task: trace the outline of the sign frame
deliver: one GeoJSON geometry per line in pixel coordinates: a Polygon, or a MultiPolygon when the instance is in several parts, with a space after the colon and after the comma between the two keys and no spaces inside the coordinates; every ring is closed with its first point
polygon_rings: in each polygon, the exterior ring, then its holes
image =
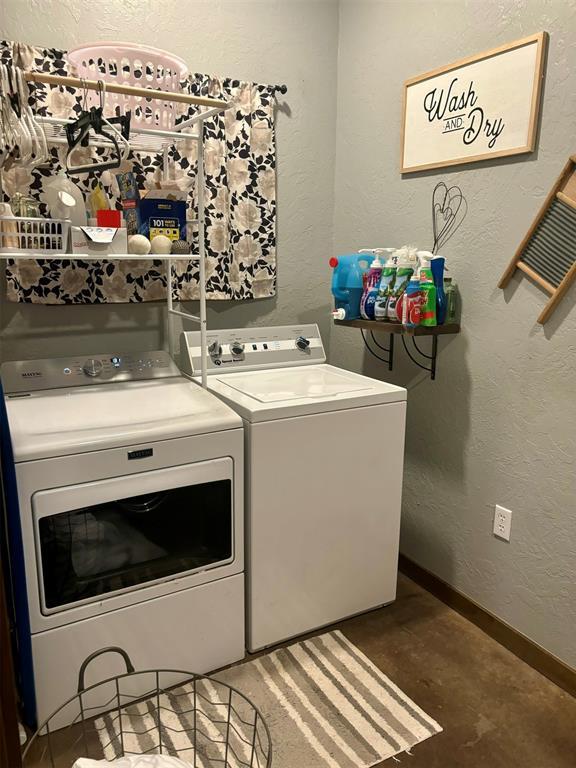
{"type": "Polygon", "coordinates": [[[457,61],[406,80],[403,87],[402,125],[401,130],[400,165],[402,174],[482,161],[525,153],[533,152],[536,147],[537,131],[541,100],[544,73],[545,55],[548,39],[548,33],[544,31],[478,54],[457,61]],[[531,45],[536,45],[536,52],[527,135],[528,139],[525,145],[499,150],[489,151],[470,156],[450,157],[445,160],[435,160],[429,163],[421,163],[417,165],[407,165],[405,161],[406,153],[406,134],[408,99],[408,91],[413,86],[479,62],[505,55],[510,52],[531,45]]]}

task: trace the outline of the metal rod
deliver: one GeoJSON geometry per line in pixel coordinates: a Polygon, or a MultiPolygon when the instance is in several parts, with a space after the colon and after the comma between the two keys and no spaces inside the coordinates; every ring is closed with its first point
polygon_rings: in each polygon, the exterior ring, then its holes
{"type": "MultiPolygon", "coordinates": [[[[223,110],[220,108],[213,108],[201,113],[195,115],[177,124],[175,127],[180,133],[184,128],[187,128],[197,123],[201,119],[205,119],[213,116],[221,112],[223,110]]],[[[196,137],[196,134],[182,134],[185,136],[192,136],[196,137]]]]}
{"type": "Polygon", "coordinates": [[[207,333],[206,300],[205,235],[205,221],[204,198],[205,185],[204,172],[203,139],[204,122],[201,118],[200,123],[198,142],[197,179],[198,219],[199,269],[200,322],[201,372],[201,381],[202,387],[207,388],[207,333]]]}
{"type": "Polygon", "coordinates": [[[435,380],[436,370],[437,351],[438,343],[438,336],[434,335],[432,338],[432,350],[431,373],[431,380],[435,380]]]}
{"type": "Polygon", "coordinates": [[[389,351],[388,368],[389,372],[393,370],[394,348],[394,334],[390,332],[389,337],[389,351]]]}
{"type": "Polygon", "coordinates": [[[202,319],[198,316],[190,313],[177,310],[173,309],[169,307],[168,312],[172,315],[177,316],[200,323],[202,319]]]}
{"type": "Polygon", "coordinates": [[[156,701],[157,723],[158,728],[159,750],[160,754],[163,754],[162,734],[161,727],[160,695],[159,676],[158,670],[156,670],[156,701]]]}
{"type": "MultiPolygon", "coordinates": [[[[186,126],[187,121],[174,127],[179,130],[170,131],[148,128],[137,128],[132,131],[137,135],[166,138],[172,141],[177,141],[185,138],[195,139],[199,136],[195,133],[182,133],[180,128],[186,126]]],[[[76,122],[70,118],[57,118],[45,116],[37,116],[38,122],[59,126],[64,126],[76,122]]],[[[201,115],[195,117],[196,121],[200,117],[205,117],[206,113],[201,113],[201,115]]],[[[214,111],[216,113],[222,111],[219,109],[214,111]]],[[[50,143],[56,139],[50,138],[50,143]]],[[[63,137],[64,141],[67,141],[66,137],[63,137]]],[[[213,110],[210,110],[211,115],[213,110]]]]}
{"type": "Polygon", "coordinates": [[[197,693],[196,689],[197,685],[197,677],[195,677],[193,681],[193,739],[194,759],[193,768],[197,768],[197,693]]]}
{"type": "MultiPolygon", "coordinates": [[[[214,108],[224,110],[230,106],[228,102],[204,97],[198,97],[187,94],[123,85],[107,81],[106,88],[108,92],[140,97],[150,100],[160,100],[166,102],[174,102],[214,108]]],[[[76,89],[99,90],[98,80],[87,80],[66,76],[52,75],[40,72],[24,72],[25,81],[70,87],[76,89]]]]}
{"type": "Polygon", "coordinates": [[[121,749],[122,753],[121,757],[124,757],[124,733],[123,731],[122,720],[121,703],[119,685],[119,678],[115,677],[115,682],[117,702],[117,707],[119,722],[119,732],[121,745],[121,749]]]}
{"type": "Polygon", "coordinates": [[[226,729],[225,744],[224,766],[227,768],[229,767],[228,759],[229,739],[230,725],[232,706],[232,688],[228,688],[228,712],[226,729]]]}
{"type": "Polygon", "coordinates": [[[89,757],[89,749],[87,739],[85,723],[85,719],[83,702],[82,691],[79,695],[79,702],[81,719],[82,727],[82,733],[83,737],[84,747],[86,751],[86,756],[89,757]]]}

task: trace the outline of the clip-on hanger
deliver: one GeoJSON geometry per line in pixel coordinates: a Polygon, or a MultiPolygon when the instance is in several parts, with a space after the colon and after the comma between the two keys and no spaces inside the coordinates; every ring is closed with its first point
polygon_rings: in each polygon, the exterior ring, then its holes
{"type": "Polygon", "coordinates": [[[87,173],[96,170],[100,171],[118,168],[126,158],[130,150],[129,138],[130,128],[130,112],[123,116],[105,118],[103,114],[105,98],[105,83],[99,79],[100,107],[91,107],[89,111],[83,110],[79,118],[75,121],[66,125],[66,133],[69,147],[66,158],[66,169],[69,174],[87,173]],[[90,130],[110,141],[115,151],[115,158],[77,166],[71,166],[69,162],[70,156],[77,146],[88,147],[90,130]],[[114,124],[120,125],[121,130],[115,129],[114,124]],[[119,148],[122,143],[122,152],[119,148]]]}

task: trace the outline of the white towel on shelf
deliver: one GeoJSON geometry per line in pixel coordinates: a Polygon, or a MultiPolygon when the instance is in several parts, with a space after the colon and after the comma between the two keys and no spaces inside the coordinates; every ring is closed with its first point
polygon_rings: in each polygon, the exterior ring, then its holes
{"type": "Polygon", "coordinates": [[[96,760],[88,758],[80,758],[73,764],[72,768],[193,768],[190,764],[177,758],[158,754],[152,755],[148,754],[146,755],[134,755],[122,757],[111,761],[101,760],[96,760]]]}

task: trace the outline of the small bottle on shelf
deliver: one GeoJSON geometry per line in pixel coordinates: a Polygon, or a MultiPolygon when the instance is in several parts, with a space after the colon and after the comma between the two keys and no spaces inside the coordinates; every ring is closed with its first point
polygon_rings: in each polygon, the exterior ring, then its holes
{"type": "Polygon", "coordinates": [[[456,323],[458,314],[458,290],[456,282],[450,278],[446,278],[444,282],[445,284],[446,306],[446,323],[456,323]]]}

